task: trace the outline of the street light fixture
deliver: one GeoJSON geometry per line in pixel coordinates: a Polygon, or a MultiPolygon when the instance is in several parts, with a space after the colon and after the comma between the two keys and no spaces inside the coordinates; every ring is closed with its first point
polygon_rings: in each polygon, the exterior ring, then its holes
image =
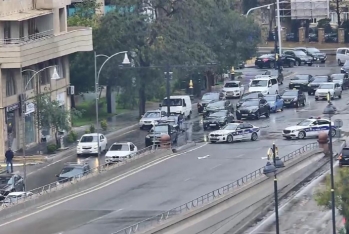
{"type": "Polygon", "coordinates": [[[335,200],[334,185],[334,181],[333,162],[333,153],[332,134],[332,128],[331,117],[336,113],[336,109],[334,105],[331,103],[330,98],[330,92],[328,95],[328,104],[325,108],[323,112],[324,115],[328,115],[329,117],[329,144],[330,158],[330,162],[331,182],[331,194],[332,222],[332,226],[333,234],[337,233],[336,232],[335,213],[335,200]]]}
{"type": "MultiPolygon", "coordinates": [[[[30,69],[21,70],[21,77],[24,72],[28,72],[29,71],[34,72],[34,73],[27,82],[23,90],[21,103],[22,107],[22,128],[23,126],[22,133],[23,131],[22,138],[22,154],[24,162],[23,163],[23,174],[24,190],[26,190],[26,181],[27,177],[26,166],[26,145],[25,130],[26,132],[25,123],[26,107],[26,103],[27,99],[26,94],[27,89],[32,80],[36,77],[36,75],[45,70],[50,68],[54,68],[51,80],[55,80],[60,79],[60,77],[57,71],[56,66],[57,65],[53,65],[44,68],[37,71],[30,69]]],[[[20,78],[23,79],[22,77],[20,78]]]]}
{"type": "Polygon", "coordinates": [[[98,167],[100,172],[101,167],[100,148],[99,126],[99,110],[98,106],[99,102],[99,79],[101,71],[106,63],[112,58],[120,54],[124,54],[124,58],[122,64],[123,65],[129,65],[131,64],[127,54],[129,52],[127,51],[122,51],[120,52],[114,53],[113,55],[109,56],[102,54],[98,54],[97,56],[96,52],[94,52],[94,56],[95,76],[95,95],[96,121],[97,144],[98,155],[98,167]],[[97,71],[97,58],[100,57],[105,57],[106,59],[97,71]]]}

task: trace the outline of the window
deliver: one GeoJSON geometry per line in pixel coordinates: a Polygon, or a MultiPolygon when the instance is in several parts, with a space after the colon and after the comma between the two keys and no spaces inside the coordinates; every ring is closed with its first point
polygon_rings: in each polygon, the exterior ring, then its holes
{"type": "Polygon", "coordinates": [[[254,127],[250,124],[246,123],[242,124],[244,125],[244,128],[252,128],[254,127]]]}
{"type": "Polygon", "coordinates": [[[10,43],[11,39],[11,23],[7,21],[5,21],[4,24],[4,35],[5,43],[10,43]]]}
{"type": "Polygon", "coordinates": [[[318,125],[329,125],[329,121],[325,120],[319,120],[317,121],[318,125]]]}
{"type": "Polygon", "coordinates": [[[45,85],[50,83],[51,72],[49,71],[52,69],[45,69],[43,68],[47,67],[51,65],[50,63],[51,59],[50,61],[46,62],[48,61],[43,62],[38,64],[38,69],[36,70],[39,70],[44,69],[44,70],[38,74],[40,82],[41,85],[45,85]]]}
{"type": "Polygon", "coordinates": [[[275,79],[271,79],[271,81],[272,85],[273,85],[277,84],[277,80],[275,79]]]}
{"type": "Polygon", "coordinates": [[[131,151],[134,151],[135,147],[132,143],[130,146],[131,151]]]}
{"type": "Polygon", "coordinates": [[[30,90],[34,88],[34,79],[36,78],[33,78],[29,83],[29,81],[32,76],[32,74],[28,72],[24,72],[26,73],[23,73],[22,78],[23,76],[23,88],[27,90],[30,90]]]}
{"type": "Polygon", "coordinates": [[[6,97],[11,96],[16,94],[16,86],[14,77],[13,72],[12,70],[8,70],[6,74],[6,97]]]}
{"type": "Polygon", "coordinates": [[[19,24],[19,38],[22,40],[24,37],[24,21],[20,21],[19,24]]]}

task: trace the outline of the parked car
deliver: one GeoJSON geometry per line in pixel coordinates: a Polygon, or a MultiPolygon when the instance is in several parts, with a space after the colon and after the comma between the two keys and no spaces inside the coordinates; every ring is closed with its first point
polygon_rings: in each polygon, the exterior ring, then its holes
{"type": "Polygon", "coordinates": [[[197,105],[198,111],[198,113],[203,113],[205,107],[210,103],[218,101],[222,99],[220,95],[220,93],[212,92],[208,92],[210,93],[205,93],[202,97],[200,103],[199,101],[197,105]]]}
{"type": "Polygon", "coordinates": [[[136,146],[131,142],[125,142],[121,143],[113,143],[110,147],[105,156],[105,163],[114,163],[121,162],[129,158],[130,158],[136,154],[138,150],[137,146],[136,146]]]}
{"type": "Polygon", "coordinates": [[[267,101],[270,107],[270,112],[272,112],[276,113],[278,110],[283,111],[284,100],[282,99],[280,95],[276,94],[274,95],[267,95],[264,97],[267,101]]]}
{"type": "Polygon", "coordinates": [[[91,169],[88,162],[86,161],[82,163],[69,162],[64,164],[64,166],[59,174],[56,175],[58,184],[59,183],[64,183],[72,180],[78,178],[85,176],[90,173],[91,173],[91,169]]]}
{"type": "Polygon", "coordinates": [[[349,72],[349,60],[346,60],[343,65],[341,69],[341,73],[343,73],[348,74],[349,72]]]}
{"type": "Polygon", "coordinates": [[[334,83],[339,83],[341,85],[342,89],[342,90],[347,89],[349,88],[349,78],[348,74],[345,74],[342,73],[338,74],[333,74],[332,73],[331,78],[334,83]]]}
{"type": "Polygon", "coordinates": [[[234,116],[230,111],[226,110],[222,110],[211,114],[211,115],[205,118],[203,122],[203,129],[206,130],[210,128],[219,128],[226,125],[226,124],[230,123],[234,120],[234,116]]]}
{"type": "Polygon", "coordinates": [[[308,91],[308,86],[314,79],[312,75],[306,74],[299,74],[292,78],[291,79],[289,85],[289,89],[299,89],[303,91],[308,91]]]}
{"type": "Polygon", "coordinates": [[[12,173],[13,174],[9,174],[8,173],[4,174],[0,174],[0,200],[2,200],[11,192],[15,192],[24,191],[25,186],[24,183],[23,179],[20,175],[12,173]]]}
{"type": "Polygon", "coordinates": [[[294,48],[294,50],[300,50],[306,53],[307,55],[312,57],[313,59],[313,61],[318,61],[322,63],[325,63],[327,59],[327,55],[325,53],[319,52],[321,51],[316,48],[312,47],[296,47],[298,48],[294,48]]]}
{"type": "Polygon", "coordinates": [[[244,85],[239,81],[227,81],[224,85],[223,90],[222,88],[223,95],[224,93],[225,98],[231,98],[240,97],[244,92],[244,85]]]}
{"type": "Polygon", "coordinates": [[[307,54],[300,50],[286,50],[285,52],[284,50],[284,55],[290,56],[291,57],[295,59],[296,63],[298,66],[305,65],[312,66],[313,60],[313,58],[312,57],[307,55],[307,54]]]}
{"type": "Polygon", "coordinates": [[[8,206],[12,204],[16,204],[22,200],[26,198],[28,198],[34,194],[32,192],[28,192],[22,191],[20,192],[12,192],[7,195],[2,202],[2,206],[4,207],[8,206]]]}
{"type": "Polygon", "coordinates": [[[285,90],[285,92],[281,96],[284,101],[284,106],[289,107],[294,107],[305,106],[306,100],[305,94],[300,90],[285,90]]]}
{"type": "Polygon", "coordinates": [[[222,101],[212,102],[214,103],[209,103],[206,107],[203,113],[203,117],[205,118],[211,114],[215,112],[217,112],[223,110],[227,110],[231,112],[233,112],[233,107],[229,100],[223,100],[222,101]]]}
{"type": "Polygon", "coordinates": [[[107,149],[107,138],[102,134],[92,133],[88,133],[90,134],[85,134],[78,140],[77,151],[77,156],[94,154],[98,154],[98,140],[99,142],[99,148],[100,152],[105,152],[107,149]]]}
{"type": "Polygon", "coordinates": [[[340,66],[344,64],[346,60],[349,60],[349,48],[338,48],[336,52],[336,59],[338,66],[340,66]]]}
{"type": "Polygon", "coordinates": [[[142,117],[139,122],[139,126],[141,130],[147,128],[149,129],[153,127],[155,121],[160,120],[164,118],[166,118],[167,114],[165,111],[157,110],[149,110],[151,111],[147,111],[142,117]]]}
{"type": "Polygon", "coordinates": [[[236,105],[236,108],[239,108],[246,100],[251,99],[262,98],[265,96],[261,93],[256,91],[254,92],[249,92],[242,95],[236,105]]]}
{"type": "Polygon", "coordinates": [[[266,99],[262,98],[259,98],[255,99],[247,99],[236,111],[236,117],[239,121],[243,118],[250,118],[259,119],[263,114],[267,119],[270,115],[270,107],[266,99]]]}
{"type": "Polygon", "coordinates": [[[315,94],[315,93],[317,89],[320,85],[320,84],[328,82],[331,82],[332,80],[330,76],[326,75],[317,75],[319,76],[314,76],[314,77],[313,81],[309,83],[308,88],[308,94],[310,95],[315,94]]]}
{"type": "Polygon", "coordinates": [[[340,99],[342,95],[342,90],[341,86],[337,83],[336,83],[330,82],[332,83],[322,83],[318,88],[315,93],[315,100],[324,99],[326,99],[329,92],[330,95],[330,98],[333,99],[336,97],[337,97],[340,99]]]}
{"type": "MultiPolygon", "coordinates": [[[[255,62],[255,66],[256,66],[259,68],[274,68],[276,64],[275,58],[275,54],[264,54],[257,58],[255,62]]],[[[285,56],[281,56],[281,60],[282,66],[285,66],[292,67],[296,64],[296,60],[290,56],[284,55],[285,56]]]]}
{"type": "Polygon", "coordinates": [[[253,80],[251,82],[249,86],[249,92],[253,92],[255,91],[260,92],[265,95],[270,94],[277,94],[279,91],[278,82],[276,78],[273,78],[269,76],[261,76],[263,77],[256,78],[253,80]]]}
{"type": "Polygon", "coordinates": [[[338,158],[339,162],[339,167],[345,166],[349,165],[349,149],[348,147],[344,147],[341,152],[338,158]]]}

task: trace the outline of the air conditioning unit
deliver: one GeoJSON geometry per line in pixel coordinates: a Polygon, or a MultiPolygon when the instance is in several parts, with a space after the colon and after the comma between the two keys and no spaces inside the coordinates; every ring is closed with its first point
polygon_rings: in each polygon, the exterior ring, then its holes
{"type": "Polygon", "coordinates": [[[69,86],[67,89],[68,96],[69,95],[75,95],[75,87],[73,86],[69,86]]]}

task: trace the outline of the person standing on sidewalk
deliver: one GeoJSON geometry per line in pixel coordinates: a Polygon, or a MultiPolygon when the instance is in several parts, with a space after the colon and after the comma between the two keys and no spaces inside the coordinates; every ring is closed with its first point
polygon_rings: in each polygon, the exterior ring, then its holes
{"type": "Polygon", "coordinates": [[[9,147],[5,154],[6,162],[7,173],[14,173],[13,172],[13,160],[14,154],[10,147],[9,147]],[[10,171],[11,168],[11,172],[10,171]]]}

